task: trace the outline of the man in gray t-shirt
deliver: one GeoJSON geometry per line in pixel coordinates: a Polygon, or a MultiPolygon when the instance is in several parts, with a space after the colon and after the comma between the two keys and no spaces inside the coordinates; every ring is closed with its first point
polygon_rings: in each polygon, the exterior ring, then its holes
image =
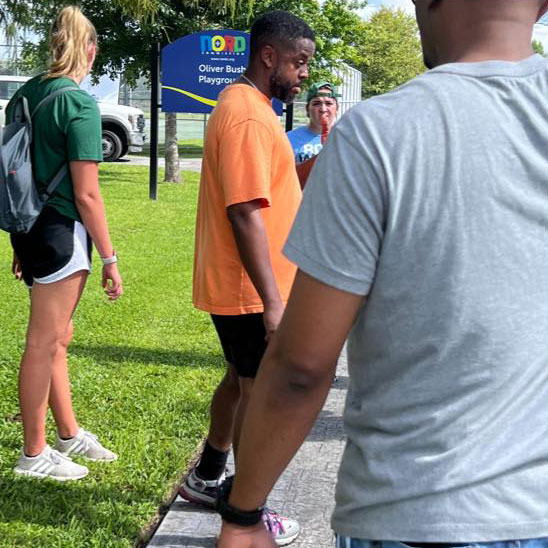
{"type": "MultiPolygon", "coordinates": [[[[416,7],[428,72],[392,92],[361,103],[344,116],[333,131],[314,169],[285,252],[300,268],[283,320],[263,360],[244,426],[235,479],[228,503],[237,509],[249,511],[261,505],[273,483],[298,448],[322,405],[339,351],[347,336],[350,383],[344,418],[348,439],[339,473],[332,524],[342,548],[369,548],[374,540],[459,545],[527,539],[522,546],[548,548],[548,60],[532,53],[530,42],[533,24],[548,8],[545,0],[417,0],[416,7]],[[264,427],[274,422],[279,436],[264,427]]],[[[267,547],[258,528],[240,529],[224,522],[219,548],[267,547]]]]}

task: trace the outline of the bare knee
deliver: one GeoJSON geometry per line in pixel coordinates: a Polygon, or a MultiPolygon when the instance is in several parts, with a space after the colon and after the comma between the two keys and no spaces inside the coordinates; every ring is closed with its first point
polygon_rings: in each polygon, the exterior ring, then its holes
{"type": "Polygon", "coordinates": [[[239,377],[233,365],[229,363],[227,370],[221,382],[222,385],[228,390],[236,392],[240,392],[239,377]]]}
{"type": "Polygon", "coordinates": [[[60,353],[66,353],[67,346],[71,339],[67,337],[67,331],[65,330],[60,331],[55,329],[47,330],[42,330],[39,333],[35,332],[30,328],[27,337],[25,352],[27,354],[39,355],[43,358],[52,360],[60,353]]]}
{"type": "Polygon", "coordinates": [[[64,336],[62,342],[61,340],[61,345],[62,349],[66,352],[72,340],[73,334],[73,324],[72,320],[71,320],[68,325],[64,336]]]}

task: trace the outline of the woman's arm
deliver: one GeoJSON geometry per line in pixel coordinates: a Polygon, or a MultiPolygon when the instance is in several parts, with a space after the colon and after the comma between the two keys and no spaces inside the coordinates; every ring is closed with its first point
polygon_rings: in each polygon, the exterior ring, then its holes
{"type": "MultiPolygon", "coordinates": [[[[70,162],[70,170],[72,178],[75,197],[75,203],[84,225],[90,236],[101,258],[111,258],[114,254],[114,250],[110,239],[103,200],[100,193],[98,175],[98,163],[94,161],[87,161],[79,160],[70,162]]],[[[102,284],[107,294],[111,300],[117,299],[122,293],[122,280],[117,267],[118,263],[114,262],[103,266],[102,284]]]]}

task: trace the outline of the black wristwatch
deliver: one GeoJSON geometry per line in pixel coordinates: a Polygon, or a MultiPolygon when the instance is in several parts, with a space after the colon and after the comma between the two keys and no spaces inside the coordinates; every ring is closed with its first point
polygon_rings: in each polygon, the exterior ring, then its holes
{"type": "Polygon", "coordinates": [[[264,509],[264,507],[260,507],[254,510],[248,511],[241,510],[235,507],[231,506],[228,502],[232,486],[234,475],[225,480],[219,489],[216,509],[224,521],[236,525],[244,527],[250,527],[256,525],[261,521],[264,509]]]}

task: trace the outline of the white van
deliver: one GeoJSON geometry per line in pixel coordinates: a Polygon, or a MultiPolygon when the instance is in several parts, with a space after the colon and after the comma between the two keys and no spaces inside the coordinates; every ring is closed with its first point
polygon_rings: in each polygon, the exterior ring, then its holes
{"type": "MultiPolygon", "coordinates": [[[[137,108],[107,103],[98,102],[102,124],[102,139],[103,157],[105,161],[115,161],[129,152],[140,152],[146,140],[145,127],[145,119],[143,111],[137,108]]],[[[5,125],[5,107],[12,96],[30,78],[25,76],[0,75],[0,126],[5,125]]]]}

